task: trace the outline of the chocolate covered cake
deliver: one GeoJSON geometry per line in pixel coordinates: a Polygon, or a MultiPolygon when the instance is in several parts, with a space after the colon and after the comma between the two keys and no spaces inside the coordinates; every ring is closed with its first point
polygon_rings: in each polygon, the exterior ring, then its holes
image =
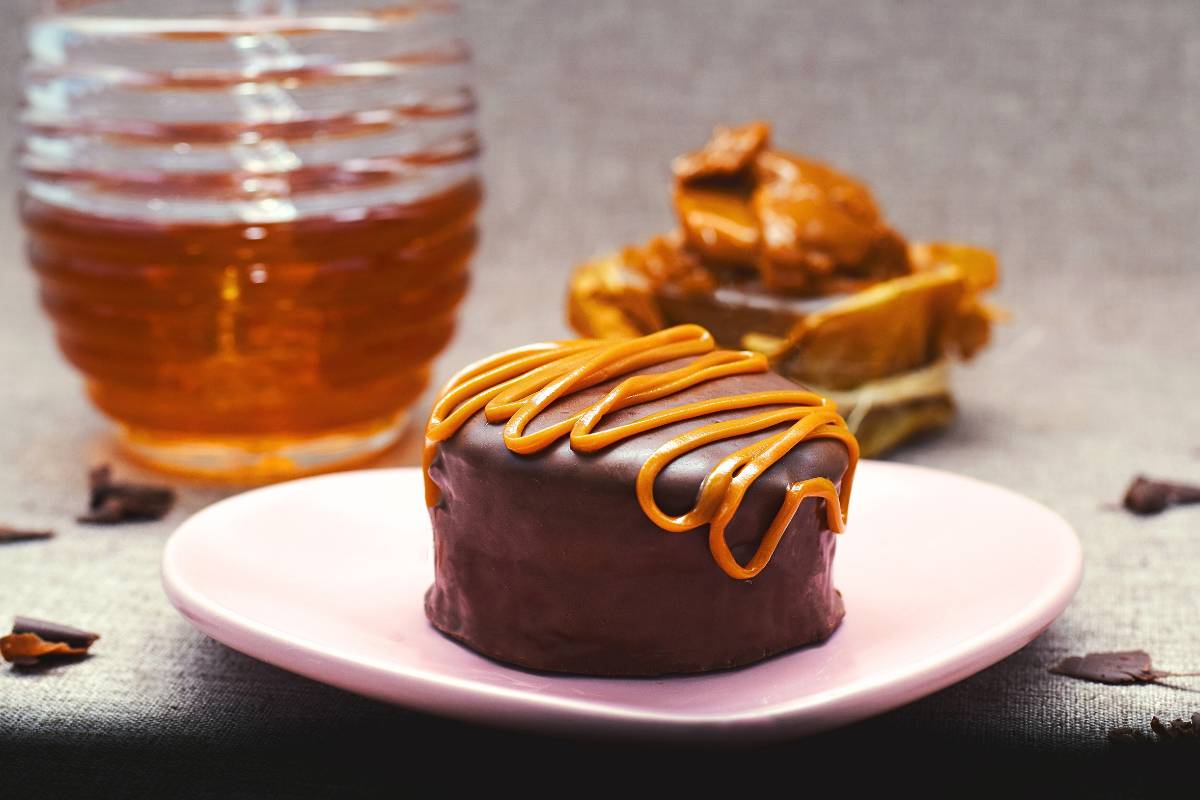
{"type": "Polygon", "coordinates": [[[426,434],[426,489],[434,533],[435,581],[426,596],[427,617],[441,632],[488,656],[531,669],[613,676],[646,676],[732,668],[829,637],[843,618],[842,600],[830,581],[836,531],[841,532],[859,445],[830,402],[769,371],[763,354],[718,349],[710,333],[696,325],[681,325],[635,339],[549,342],[511,350],[469,366],[448,382],[435,406],[426,434]]]}

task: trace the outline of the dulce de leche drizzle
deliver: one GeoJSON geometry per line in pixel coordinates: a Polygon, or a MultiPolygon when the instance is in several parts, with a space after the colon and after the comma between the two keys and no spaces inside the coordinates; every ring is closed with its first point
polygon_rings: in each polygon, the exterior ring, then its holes
{"type": "Polygon", "coordinates": [[[757,575],[769,561],[800,503],[809,496],[824,499],[828,527],[839,534],[843,528],[859,451],[857,442],[831,401],[805,390],[777,390],[727,396],[677,406],[598,432],[594,431],[606,414],[674,394],[701,383],[726,376],[766,372],[769,364],[762,354],[743,351],[718,350],[710,333],[697,325],[681,325],[638,338],[626,340],[582,340],[541,343],[506,351],[467,367],[450,380],[437,401],[426,430],[424,462],[427,505],[434,506],[441,493],[428,474],[439,443],[448,439],[482,408],[488,423],[505,423],[503,438],[508,449],[521,455],[539,452],[568,434],[571,450],[582,453],[594,452],[647,431],[678,422],[736,409],[751,412],[736,419],[702,424],[662,444],[643,464],[636,479],[636,494],[643,511],[661,529],[682,533],[709,523],[709,548],[718,565],[732,578],[745,579],[757,575]],[[834,482],[820,476],[788,485],[781,506],[749,563],[743,566],[732,555],[724,533],[752,482],[801,442],[820,438],[838,439],[846,445],[850,458],[840,498],[834,482]],[[653,490],[656,477],[672,461],[693,450],[721,440],[776,428],[792,423],[721,459],[703,480],[693,509],[679,516],[669,516],[657,506],[653,490]],[[557,400],[597,384],[629,375],[593,404],[570,417],[532,433],[525,431],[534,418],[557,400]],[[697,357],[686,366],[655,374],[636,374],[639,370],[690,356],[697,357]]]}

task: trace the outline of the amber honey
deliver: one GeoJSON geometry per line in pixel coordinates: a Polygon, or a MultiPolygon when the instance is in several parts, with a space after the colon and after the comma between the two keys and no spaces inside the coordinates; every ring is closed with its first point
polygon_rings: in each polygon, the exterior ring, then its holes
{"type": "Polygon", "coordinates": [[[460,33],[456,6],[393,0],[302,0],[295,2],[92,0],[86,4],[60,3],[30,23],[18,159],[29,257],[63,354],[81,372],[94,405],[119,424],[120,441],[131,454],[164,469],[227,479],[270,479],[341,466],[377,453],[398,437],[405,412],[427,384],[431,361],[452,336],[456,309],[467,287],[480,190],[469,48],[460,33]]]}
{"type": "Polygon", "coordinates": [[[397,432],[402,414],[426,386],[431,361],[453,335],[456,309],[468,285],[468,262],[476,242],[475,215],[482,191],[471,179],[419,202],[370,208],[353,218],[316,218],[264,224],[165,224],[85,215],[25,197],[22,203],[30,261],[39,279],[41,301],[53,320],[62,353],[85,377],[89,394],[98,408],[120,424],[132,452],[173,469],[232,477],[271,477],[329,467],[377,449],[397,432]]]}

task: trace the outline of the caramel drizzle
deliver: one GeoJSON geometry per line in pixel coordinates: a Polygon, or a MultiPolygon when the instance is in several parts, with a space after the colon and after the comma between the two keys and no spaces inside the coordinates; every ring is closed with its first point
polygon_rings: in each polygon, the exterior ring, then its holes
{"type": "Polygon", "coordinates": [[[423,460],[427,506],[435,506],[441,493],[428,474],[439,443],[451,437],[481,408],[489,424],[504,423],[503,440],[511,452],[532,455],[568,435],[572,451],[591,453],[655,428],[720,412],[771,407],[736,419],[700,425],[664,443],[643,463],[636,480],[636,495],[643,510],[656,525],[669,532],[685,532],[709,523],[709,548],[717,564],[733,579],[753,578],[766,566],[803,499],[812,497],[824,499],[828,528],[842,533],[860,448],[831,401],[805,390],[776,390],[728,396],[677,406],[596,433],[595,429],[605,414],[655,400],[720,377],[768,371],[767,358],[758,352],[718,350],[708,331],[696,325],[681,325],[631,340],[583,340],[540,343],[503,352],[465,368],[449,381],[437,401],[427,427],[423,460]],[[749,563],[743,566],[733,557],[724,535],[752,482],[802,441],[821,438],[842,440],[851,455],[840,498],[832,481],[820,476],[788,485],[782,504],[749,563]],[[702,481],[694,508],[680,516],[669,516],[659,508],[652,493],[659,472],[675,459],[713,442],[774,428],[790,421],[790,428],[773,433],[723,458],[702,481]],[[630,374],[594,404],[570,417],[532,433],[525,431],[534,418],[557,400],[583,389],[630,374]],[[646,375],[629,373],[689,356],[698,356],[690,364],[670,371],[646,375]]]}

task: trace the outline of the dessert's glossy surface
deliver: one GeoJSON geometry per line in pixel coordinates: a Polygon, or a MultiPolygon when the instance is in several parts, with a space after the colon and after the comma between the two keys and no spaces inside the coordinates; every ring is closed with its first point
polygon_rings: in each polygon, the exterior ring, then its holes
{"type": "Polygon", "coordinates": [[[439,630],[490,656],[534,669],[612,675],[651,675],[729,668],[828,637],[843,616],[842,602],[829,577],[835,532],[842,529],[858,446],[831,404],[769,372],[760,354],[717,350],[706,330],[682,326],[633,340],[544,343],[510,351],[467,368],[448,384],[432,415],[427,435],[428,495],[435,539],[436,575],[426,603],[430,619],[439,630]]]}

